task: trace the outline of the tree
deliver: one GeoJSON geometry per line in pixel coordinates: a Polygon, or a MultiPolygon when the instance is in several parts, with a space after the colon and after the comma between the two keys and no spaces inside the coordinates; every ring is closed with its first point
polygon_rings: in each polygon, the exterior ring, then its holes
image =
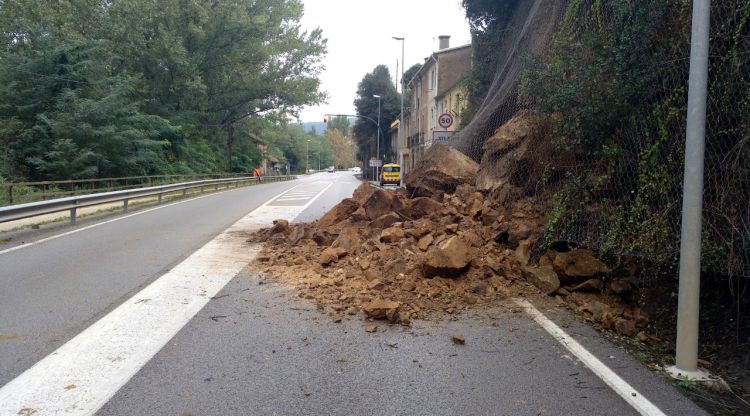
{"type": "Polygon", "coordinates": [[[349,135],[350,124],[349,120],[347,116],[335,116],[328,121],[327,125],[327,129],[332,130],[334,129],[339,131],[344,137],[349,135]]]}
{"type": "Polygon", "coordinates": [[[421,68],[422,64],[417,63],[412,66],[404,72],[402,80],[402,90],[405,94],[404,99],[404,105],[407,106],[411,103],[412,93],[409,83],[416,74],[421,68]]]}
{"type": "Polygon", "coordinates": [[[260,157],[256,148],[243,139],[256,127],[250,120],[269,119],[278,124],[271,129],[277,137],[289,133],[289,125],[277,121],[297,112],[301,106],[319,102],[324,96],[318,91],[320,63],[326,44],[319,29],[305,32],[298,25],[304,9],[300,0],[226,0],[220,1],[172,0],[119,0],[115,2],[96,0],[58,0],[53,7],[41,0],[0,0],[0,120],[0,139],[5,150],[1,174],[20,179],[59,179],[69,176],[120,176],[134,174],[208,172],[228,169],[241,170],[260,157]],[[70,170],[84,161],[91,165],[70,170]],[[74,159],[76,151],[87,157],[74,159]],[[65,167],[65,158],[71,158],[69,167],[65,167]]]}
{"type": "Polygon", "coordinates": [[[375,155],[377,147],[378,125],[376,121],[378,117],[378,99],[372,95],[380,95],[380,153],[379,158],[383,155],[392,153],[390,141],[383,136],[388,132],[391,122],[400,116],[400,96],[393,85],[389,71],[386,65],[379,65],[370,73],[366,74],[358,85],[357,96],[354,102],[357,114],[362,117],[358,119],[353,128],[353,132],[356,138],[359,149],[358,158],[363,160],[375,155]]]}
{"type": "Polygon", "coordinates": [[[346,137],[337,129],[328,129],[326,132],[326,137],[332,152],[334,165],[338,168],[347,168],[353,166],[355,157],[355,148],[354,144],[350,138],[346,137]]]}

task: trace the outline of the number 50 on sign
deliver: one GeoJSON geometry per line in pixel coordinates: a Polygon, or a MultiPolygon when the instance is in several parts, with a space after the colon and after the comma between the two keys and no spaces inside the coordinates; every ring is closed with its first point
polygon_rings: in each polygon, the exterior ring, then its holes
{"type": "Polygon", "coordinates": [[[438,118],[438,125],[443,128],[449,128],[453,123],[453,117],[451,114],[447,113],[442,113],[438,118]]]}

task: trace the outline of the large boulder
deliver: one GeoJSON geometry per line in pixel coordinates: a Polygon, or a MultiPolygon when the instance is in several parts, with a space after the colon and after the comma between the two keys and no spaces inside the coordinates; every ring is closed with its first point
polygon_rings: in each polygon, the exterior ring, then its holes
{"type": "Polygon", "coordinates": [[[374,220],[387,214],[403,210],[404,208],[404,203],[399,195],[394,192],[390,192],[379,189],[376,189],[367,199],[362,205],[364,209],[367,219],[374,220]]]}
{"type": "Polygon", "coordinates": [[[592,251],[584,249],[576,249],[566,252],[556,253],[553,258],[552,265],[554,269],[563,281],[579,280],[583,278],[590,278],[599,275],[609,273],[610,269],[605,264],[595,257],[592,251]]]}
{"type": "Polygon", "coordinates": [[[476,179],[476,188],[480,191],[490,192],[497,203],[503,204],[508,200],[512,200],[530,192],[536,192],[540,183],[555,176],[557,166],[571,164],[570,156],[554,148],[551,135],[551,123],[548,116],[530,111],[522,111],[499,128],[484,143],[482,157],[476,179]]]}
{"type": "Polygon", "coordinates": [[[438,275],[445,276],[456,276],[466,269],[474,257],[474,250],[468,243],[458,236],[452,236],[441,243],[438,247],[431,250],[425,255],[422,264],[422,268],[427,276],[434,276],[438,275]]]}
{"type": "Polygon", "coordinates": [[[412,219],[418,219],[435,213],[439,213],[444,207],[440,202],[428,197],[418,197],[410,200],[409,204],[408,213],[412,219]]]}
{"type": "Polygon", "coordinates": [[[360,206],[359,202],[352,198],[348,198],[343,200],[326,213],[317,223],[317,228],[326,228],[336,224],[352,216],[352,215],[360,206]]]}
{"type": "Polygon", "coordinates": [[[362,204],[378,189],[370,184],[369,182],[363,182],[353,193],[352,199],[353,199],[359,203],[362,204]]]}
{"type": "Polygon", "coordinates": [[[546,294],[549,295],[553,293],[560,288],[560,280],[551,266],[543,266],[541,267],[528,267],[524,269],[524,275],[527,281],[537,287],[541,291],[546,294]]]}
{"type": "Polygon", "coordinates": [[[460,184],[474,184],[478,168],[478,164],[458,150],[444,145],[435,144],[428,149],[422,159],[414,169],[406,174],[405,183],[408,193],[413,196],[435,196],[445,193],[452,194],[460,184]]]}

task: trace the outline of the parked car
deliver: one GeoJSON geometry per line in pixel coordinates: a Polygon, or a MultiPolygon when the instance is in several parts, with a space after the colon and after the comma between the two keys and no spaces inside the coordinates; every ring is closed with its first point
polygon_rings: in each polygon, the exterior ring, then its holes
{"type": "Polygon", "coordinates": [[[329,173],[331,173],[335,172],[335,168],[334,166],[330,166],[325,170],[329,173]]]}

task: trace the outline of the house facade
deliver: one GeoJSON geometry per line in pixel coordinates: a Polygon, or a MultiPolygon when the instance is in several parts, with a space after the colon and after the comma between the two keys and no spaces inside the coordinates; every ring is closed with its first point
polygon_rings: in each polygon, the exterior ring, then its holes
{"type": "Polygon", "coordinates": [[[412,93],[409,109],[404,118],[405,138],[404,143],[399,142],[399,158],[404,172],[410,171],[436,139],[441,140],[450,135],[445,131],[454,132],[459,124],[461,115],[467,104],[466,94],[460,82],[462,76],[471,66],[471,44],[451,48],[449,44],[449,36],[440,36],[440,48],[426,59],[422,67],[409,82],[412,93]],[[438,125],[438,117],[446,112],[453,117],[453,124],[447,129],[438,125]]]}

